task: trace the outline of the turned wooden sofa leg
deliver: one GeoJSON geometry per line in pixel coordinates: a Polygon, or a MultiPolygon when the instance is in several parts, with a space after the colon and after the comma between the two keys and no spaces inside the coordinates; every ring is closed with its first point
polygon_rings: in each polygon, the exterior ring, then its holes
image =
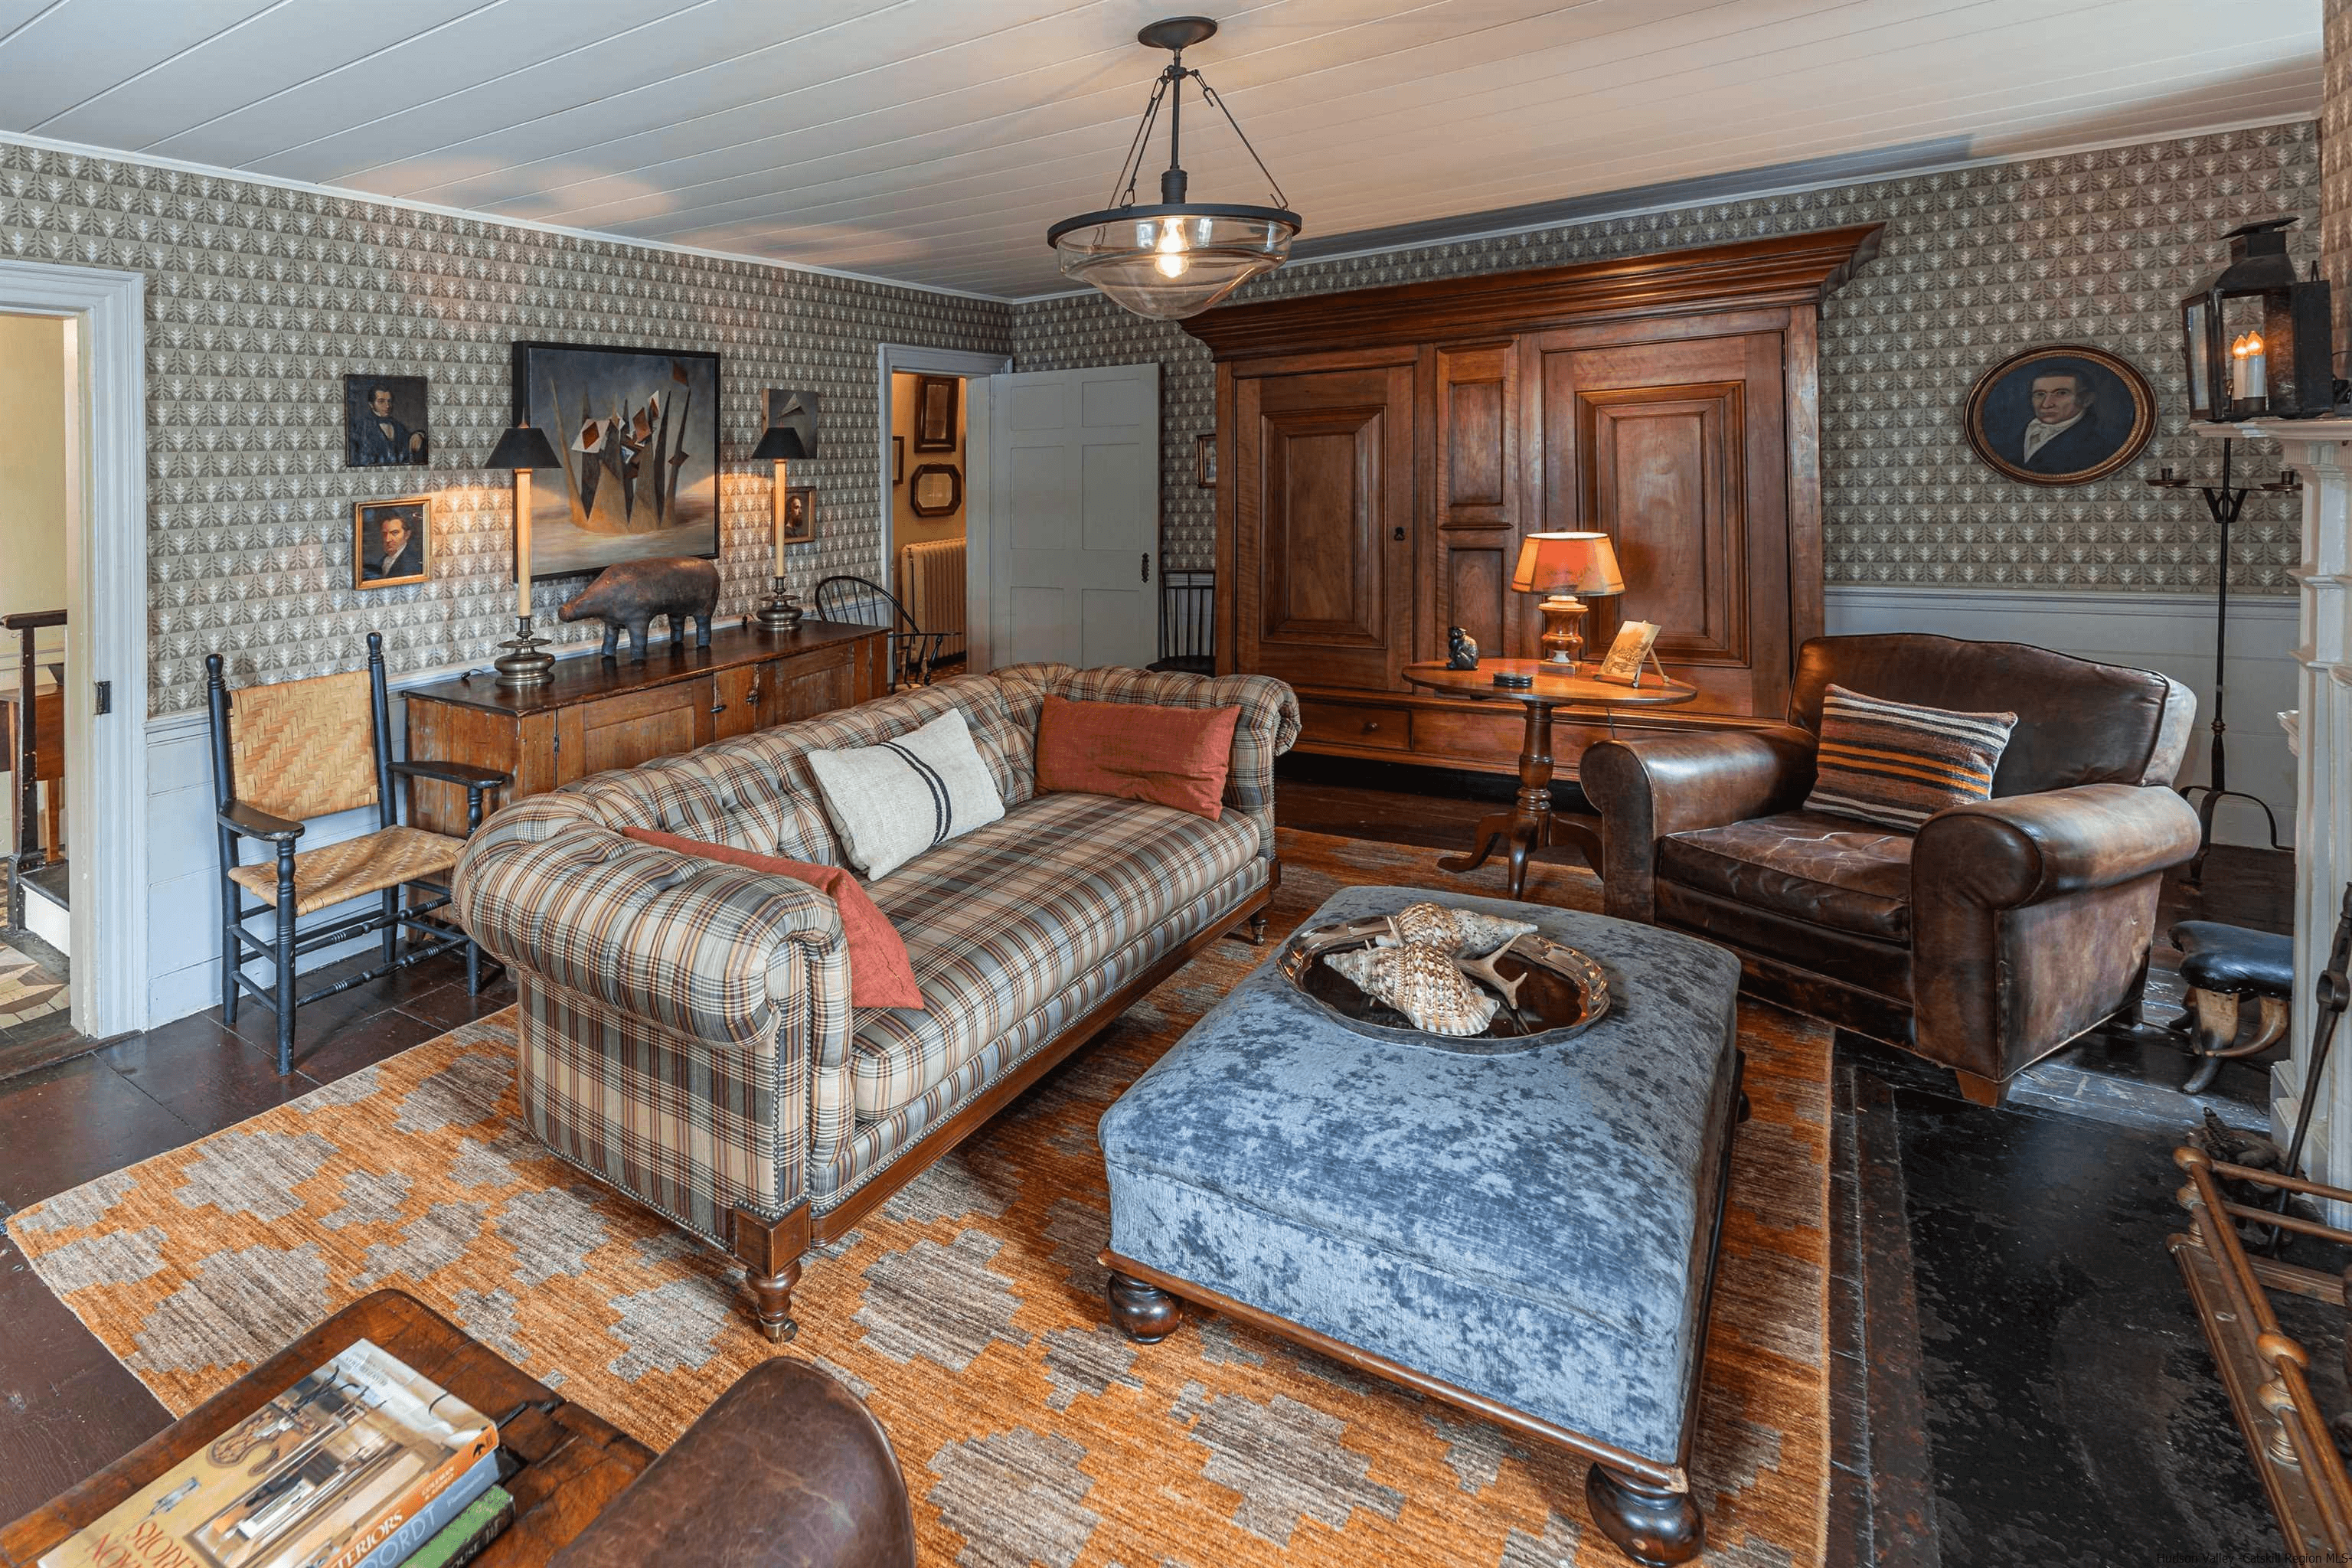
{"type": "Polygon", "coordinates": [[[2008,1087],[2007,1080],[1988,1078],[1956,1068],[1956,1078],[1962,1096],[1969,1102],[1985,1107],[1998,1107],[2003,1103],[2008,1087]]]}
{"type": "Polygon", "coordinates": [[[1181,1308],[1178,1298],[1164,1289],[1115,1271],[1108,1276],[1106,1293],[1113,1321],[1130,1340],[1146,1344],[1158,1343],[1181,1324],[1181,1308]]]}
{"type": "Polygon", "coordinates": [[[808,1206],[803,1203],[783,1216],[771,1219],[740,1208],[732,1212],[731,1254],[747,1268],[746,1285],[752,1300],[752,1320],[770,1342],[783,1342],[797,1335],[797,1324],[790,1315],[790,1296],[802,1273],[801,1258],[810,1245],[810,1223],[808,1206]]]}
{"type": "Polygon", "coordinates": [[[1588,1472],[1586,1491],[1589,1511],[1604,1534],[1635,1562],[1660,1566],[1685,1563],[1697,1555],[1705,1542],[1703,1517],[1687,1491],[1671,1491],[1628,1477],[1598,1464],[1588,1472]]]}

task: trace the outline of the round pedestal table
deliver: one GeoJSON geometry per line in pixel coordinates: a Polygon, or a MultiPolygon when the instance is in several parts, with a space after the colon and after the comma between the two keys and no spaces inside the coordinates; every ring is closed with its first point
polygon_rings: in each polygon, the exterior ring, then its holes
{"type": "Polygon", "coordinates": [[[1553,673],[1553,668],[1542,660],[1487,658],[1472,669],[1454,669],[1440,662],[1406,665],[1402,673],[1411,684],[1450,696],[1518,704],[1526,713],[1523,746],[1518,760],[1519,788],[1513,811],[1488,816],[1477,825],[1473,852],[1437,862],[1447,872],[1465,873],[1480,868],[1499,848],[1509,857],[1508,897],[1522,897],[1529,852],[1541,846],[1567,844],[1577,847],[1598,875],[1603,868],[1599,818],[1555,812],[1549,795],[1555,763],[1550,753],[1552,714],[1557,709],[1594,710],[1605,718],[1619,709],[1665,707],[1689,702],[1699,694],[1694,687],[1646,672],[1640,687],[1600,680],[1588,675],[1553,673]],[[1498,672],[1533,677],[1531,686],[1497,686],[1493,679],[1498,672]]]}

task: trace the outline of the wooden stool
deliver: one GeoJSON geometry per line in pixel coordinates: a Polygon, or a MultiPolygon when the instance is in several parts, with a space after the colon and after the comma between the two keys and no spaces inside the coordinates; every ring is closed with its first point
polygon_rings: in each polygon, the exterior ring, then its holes
{"type": "Polygon", "coordinates": [[[2176,923],[2169,937],[2184,955],[2179,971],[2189,988],[2188,1014],[2181,1023],[2189,1032],[2189,1049],[2198,1061],[2183,1088],[2185,1093],[2200,1093],[2210,1084],[2222,1059],[2252,1056],[2275,1044],[2286,1030],[2293,984],[2293,943],[2289,936],[2210,921],[2194,921],[2176,923]],[[2248,994],[2260,999],[2259,1023],[2252,1039],[2238,1045],[2241,1003],[2248,994]]]}

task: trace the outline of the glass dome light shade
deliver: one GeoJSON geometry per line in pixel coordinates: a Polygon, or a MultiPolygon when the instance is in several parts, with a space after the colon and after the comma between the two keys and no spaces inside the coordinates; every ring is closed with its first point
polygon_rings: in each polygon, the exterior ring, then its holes
{"type": "Polygon", "coordinates": [[[1128,310],[1150,320],[1182,320],[1215,306],[1249,280],[1281,267],[1300,226],[1296,215],[1278,209],[1134,206],[1089,214],[1056,226],[1051,237],[1064,275],[1096,288],[1128,310]]]}

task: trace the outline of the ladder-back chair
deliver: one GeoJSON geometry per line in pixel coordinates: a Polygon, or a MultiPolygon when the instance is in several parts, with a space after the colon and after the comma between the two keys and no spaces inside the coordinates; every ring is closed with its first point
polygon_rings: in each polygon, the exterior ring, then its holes
{"type": "Polygon", "coordinates": [[[457,763],[392,760],[382,636],[370,633],[365,670],[229,690],[220,654],[205,658],[222,882],[222,1003],[225,1020],[234,1025],[242,992],[276,1010],[278,1071],[291,1072],[294,1022],[299,1008],[442,953],[464,951],[469,995],[482,984],[480,952],[467,935],[423,918],[450,904],[447,879],[464,840],[398,823],[394,779],[427,778],[465,789],[467,836],[480,824],[484,795],[511,784],[509,774],[457,763]],[[296,959],[335,943],[381,931],[383,964],[305,995],[297,993],[296,959]],[[307,820],[375,806],[380,826],[373,833],[297,853],[307,820]],[[379,908],[297,931],[302,917],[373,894],[379,908]],[[274,861],[240,865],[239,845],[247,839],[274,847],[274,861]],[[257,958],[273,962],[273,984],[265,989],[243,972],[257,958]],[[265,936],[247,929],[247,920],[275,910],[275,931],[265,936]],[[404,926],[421,939],[398,951],[404,926]],[[426,896],[404,905],[411,888],[426,896]]]}

